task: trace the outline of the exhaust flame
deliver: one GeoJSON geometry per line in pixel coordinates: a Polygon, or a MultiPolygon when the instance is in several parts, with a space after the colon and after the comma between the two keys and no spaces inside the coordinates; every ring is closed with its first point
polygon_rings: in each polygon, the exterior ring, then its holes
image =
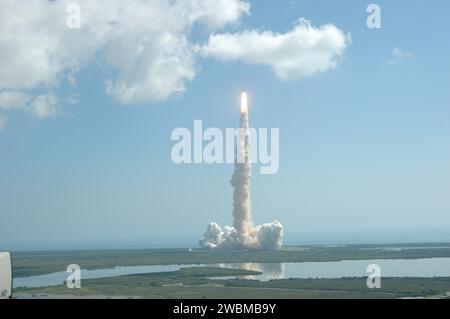
{"type": "Polygon", "coordinates": [[[216,223],[211,223],[208,227],[206,232],[199,242],[202,247],[212,249],[254,249],[275,250],[280,248],[282,244],[283,234],[283,226],[276,220],[271,223],[255,226],[253,224],[251,210],[251,170],[252,166],[249,160],[250,156],[250,141],[247,93],[243,90],[241,98],[240,128],[244,134],[238,134],[236,146],[236,152],[235,169],[231,180],[231,184],[234,189],[233,194],[233,227],[225,226],[224,230],[216,223]]]}
{"type": "Polygon", "coordinates": [[[241,95],[241,113],[248,113],[248,102],[247,95],[245,91],[243,91],[241,95]]]}

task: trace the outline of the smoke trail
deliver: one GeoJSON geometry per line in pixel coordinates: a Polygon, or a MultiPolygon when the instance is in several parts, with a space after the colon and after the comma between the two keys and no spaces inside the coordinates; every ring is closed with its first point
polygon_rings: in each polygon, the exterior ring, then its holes
{"type": "Polygon", "coordinates": [[[241,106],[240,126],[237,137],[235,163],[235,169],[231,179],[231,185],[234,189],[233,192],[233,227],[225,226],[224,231],[217,223],[211,223],[208,227],[206,232],[199,242],[202,247],[212,249],[258,249],[273,250],[278,249],[282,246],[283,231],[283,227],[277,220],[271,223],[255,226],[253,224],[251,210],[251,175],[252,169],[251,162],[249,124],[246,92],[242,93],[241,106]]]}
{"type": "Polygon", "coordinates": [[[250,142],[249,125],[247,103],[243,100],[241,107],[240,127],[238,131],[235,164],[235,169],[231,181],[231,185],[234,189],[233,194],[233,225],[238,234],[239,240],[243,247],[248,248],[258,248],[258,241],[252,219],[251,210],[251,197],[250,193],[251,185],[251,178],[252,166],[250,160],[250,142]]]}

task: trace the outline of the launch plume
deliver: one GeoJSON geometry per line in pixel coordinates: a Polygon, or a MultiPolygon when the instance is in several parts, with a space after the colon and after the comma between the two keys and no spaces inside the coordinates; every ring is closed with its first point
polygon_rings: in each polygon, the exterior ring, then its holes
{"type": "Polygon", "coordinates": [[[241,97],[240,120],[240,125],[237,138],[235,160],[235,169],[231,179],[231,184],[233,188],[233,227],[227,226],[223,229],[216,223],[210,223],[199,243],[202,247],[210,249],[252,249],[275,250],[280,248],[282,244],[283,234],[283,226],[276,220],[271,223],[255,226],[253,224],[251,208],[251,174],[252,170],[250,148],[250,141],[247,94],[244,90],[241,97]]]}

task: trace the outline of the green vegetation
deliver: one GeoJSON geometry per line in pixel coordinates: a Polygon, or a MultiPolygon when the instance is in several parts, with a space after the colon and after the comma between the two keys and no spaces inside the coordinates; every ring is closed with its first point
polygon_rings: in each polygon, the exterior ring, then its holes
{"type": "Polygon", "coordinates": [[[251,280],[228,279],[228,280],[209,279],[210,277],[255,275],[259,272],[233,269],[193,267],[172,272],[122,276],[100,279],[83,280],[81,289],[69,289],[64,285],[42,288],[24,288],[15,290],[16,297],[42,297],[55,296],[64,297],[71,296],[75,297],[138,298],[264,298],[374,298],[424,297],[444,296],[450,290],[450,278],[382,278],[382,289],[367,289],[366,284],[366,278],[314,279],[291,279],[273,280],[266,282],[251,280]]]}
{"type": "Polygon", "coordinates": [[[227,280],[225,286],[242,287],[249,287],[256,288],[260,287],[269,288],[297,289],[310,290],[350,292],[376,293],[379,294],[385,293],[397,297],[415,297],[422,296],[443,295],[450,291],[450,277],[418,278],[412,278],[408,277],[402,278],[382,278],[382,284],[380,289],[368,289],[366,283],[366,277],[353,277],[349,278],[325,279],[290,279],[272,280],[268,282],[262,282],[254,280],[227,280]]]}

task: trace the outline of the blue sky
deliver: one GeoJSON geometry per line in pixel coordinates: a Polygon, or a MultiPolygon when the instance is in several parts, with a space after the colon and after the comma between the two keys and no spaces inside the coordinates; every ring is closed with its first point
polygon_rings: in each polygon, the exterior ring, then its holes
{"type": "MultiPolygon", "coordinates": [[[[377,1],[381,8],[382,28],[377,30],[366,28],[367,1],[301,1],[252,1],[249,14],[213,32],[234,34],[246,30],[270,30],[276,33],[288,33],[299,18],[306,17],[315,28],[330,23],[352,37],[334,68],[298,79],[279,79],[268,64],[251,65],[242,61],[226,61],[205,56],[195,57],[195,77],[185,83],[185,90],[156,101],[140,101],[126,105],[105,90],[105,80],[114,70],[99,62],[100,54],[92,55],[76,74],[76,83],[40,84],[25,88],[31,96],[50,89],[63,106],[53,115],[43,119],[18,110],[0,112],[6,124],[0,132],[0,247],[15,249],[101,247],[155,247],[195,245],[209,221],[230,224],[232,190],[229,182],[233,169],[232,165],[174,165],[170,159],[172,130],[177,127],[192,128],[194,119],[202,119],[205,126],[224,128],[237,126],[239,118],[239,93],[245,87],[249,95],[250,121],[254,127],[280,128],[280,171],[274,175],[255,174],[252,181],[254,221],[261,223],[277,219],[285,225],[285,243],[292,244],[331,242],[450,241],[450,30],[447,20],[450,4],[446,1],[377,1]],[[77,104],[61,102],[70,92],[79,94],[77,104]]],[[[195,24],[189,34],[189,42],[205,44],[212,33],[203,25],[195,24]]]]}

